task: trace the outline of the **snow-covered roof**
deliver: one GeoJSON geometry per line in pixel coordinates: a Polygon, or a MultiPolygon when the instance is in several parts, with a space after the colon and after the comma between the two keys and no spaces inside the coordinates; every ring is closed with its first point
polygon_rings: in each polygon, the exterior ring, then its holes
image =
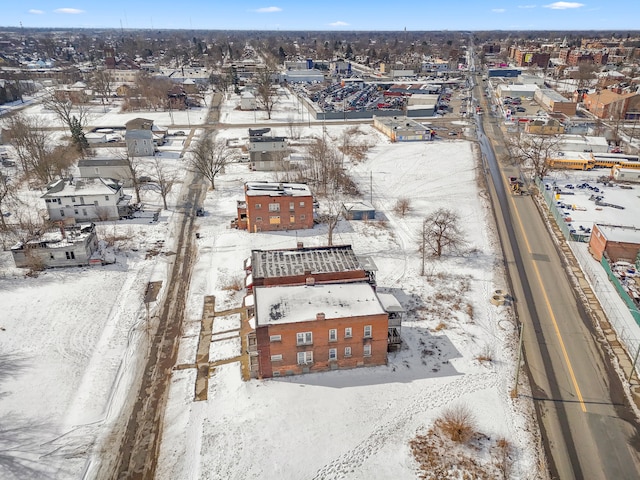
{"type": "Polygon", "coordinates": [[[259,182],[246,182],[246,195],[249,196],[292,196],[312,196],[311,192],[307,184],[299,183],[259,182]]]}
{"type": "Polygon", "coordinates": [[[112,195],[116,193],[120,190],[120,185],[116,180],[104,178],[81,178],[76,180],[66,179],[61,179],[51,183],[47,188],[47,192],[40,197],[42,198],[51,198],[96,195],[112,195]]]}
{"type": "Polygon", "coordinates": [[[617,242],[623,242],[627,243],[640,244],[640,229],[630,226],[605,225],[601,224],[597,224],[598,229],[599,229],[608,241],[617,242]]]}
{"type": "Polygon", "coordinates": [[[393,294],[386,293],[382,293],[378,292],[377,294],[381,304],[386,312],[392,313],[401,313],[406,311],[401,305],[397,299],[393,294]]]}
{"type": "Polygon", "coordinates": [[[255,288],[256,314],[257,325],[281,324],[311,321],[316,320],[317,313],[324,313],[326,319],[333,319],[381,314],[385,312],[372,286],[364,281],[359,283],[327,284],[288,286],[262,287],[255,288]]]}

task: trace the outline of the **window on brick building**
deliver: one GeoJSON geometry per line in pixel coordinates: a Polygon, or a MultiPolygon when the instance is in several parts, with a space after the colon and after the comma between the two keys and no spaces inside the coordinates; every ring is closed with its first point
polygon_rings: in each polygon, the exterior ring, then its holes
{"type": "Polygon", "coordinates": [[[280,210],[280,204],[278,203],[273,203],[269,204],[269,211],[272,212],[279,212],[280,210]]]}
{"type": "Polygon", "coordinates": [[[372,336],[372,326],[370,325],[365,325],[364,328],[364,337],[367,338],[371,338],[372,336]]]}
{"type": "Polygon", "coordinates": [[[298,352],[297,355],[297,363],[300,365],[310,364],[313,363],[313,353],[312,351],[308,351],[306,352],[298,352]]]}
{"type": "Polygon", "coordinates": [[[337,360],[337,349],[333,348],[331,349],[329,349],[329,361],[333,361],[337,360]]]}
{"type": "Polygon", "coordinates": [[[312,332],[300,332],[298,333],[297,334],[297,345],[309,345],[313,344],[313,339],[312,332]]]}
{"type": "Polygon", "coordinates": [[[274,362],[282,361],[283,359],[283,358],[282,354],[278,354],[274,355],[271,355],[271,361],[274,362]]]}
{"type": "Polygon", "coordinates": [[[352,353],[352,351],[351,347],[345,347],[344,352],[344,357],[346,358],[351,357],[352,353]]]}
{"type": "Polygon", "coordinates": [[[363,352],[364,357],[371,356],[371,345],[369,344],[365,345],[364,344],[363,352]]]}
{"type": "Polygon", "coordinates": [[[337,341],[337,329],[330,329],[329,332],[329,341],[337,341]]]}
{"type": "Polygon", "coordinates": [[[280,342],[282,339],[281,335],[271,335],[270,338],[270,342],[280,342]]]}
{"type": "Polygon", "coordinates": [[[352,336],[352,329],[351,327],[347,327],[345,328],[345,332],[344,334],[345,338],[351,338],[352,336]]]}
{"type": "Polygon", "coordinates": [[[260,203],[256,203],[254,207],[255,209],[259,209],[261,208],[261,204],[260,203]]]}

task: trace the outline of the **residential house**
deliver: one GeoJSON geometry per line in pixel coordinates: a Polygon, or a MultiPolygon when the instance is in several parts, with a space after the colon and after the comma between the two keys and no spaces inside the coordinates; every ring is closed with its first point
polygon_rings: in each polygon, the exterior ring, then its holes
{"type": "Polygon", "coordinates": [[[102,259],[95,254],[98,249],[98,240],[93,223],[82,223],[84,224],[62,225],[58,228],[52,229],[44,233],[36,239],[25,242],[19,242],[10,249],[17,268],[30,268],[40,264],[48,268],[55,267],[82,266],[95,263],[102,264],[102,259]]]}
{"type": "Polygon", "coordinates": [[[375,286],[375,265],[369,257],[356,256],[350,245],[318,247],[304,247],[300,242],[297,248],[276,250],[254,250],[250,258],[245,261],[247,296],[244,301],[256,330],[247,335],[251,375],[255,377],[269,377],[372,365],[385,365],[387,351],[400,345],[400,328],[404,310],[391,294],[377,294],[375,286]]]}
{"type": "Polygon", "coordinates": [[[153,120],[141,118],[136,118],[129,121],[125,124],[126,129],[125,136],[125,140],[128,151],[132,156],[154,156],[156,147],[163,144],[167,132],[167,128],[154,125],[153,120]]]}
{"type": "Polygon", "coordinates": [[[241,95],[241,110],[247,110],[251,111],[257,109],[257,103],[255,95],[249,91],[244,91],[241,95]]]}
{"type": "Polygon", "coordinates": [[[49,184],[46,192],[42,197],[45,201],[50,219],[54,221],[65,220],[72,218],[79,222],[101,220],[116,220],[129,214],[129,205],[131,197],[123,193],[121,184],[115,180],[106,178],[80,178],[75,180],[71,178],[57,180],[49,184]]]}
{"type": "Polygon", "coordinates": [[[257,182],[246,182],[245,187],[245,200],[238,202],[237,210],[238,216],[235,222],[235,227],[252,232],[306,229],[313,228],[314,221],[313,216],[313,197],[308,185],[299,183],[257,182]]]}
{"type": "Polygon", "coordinates": [[[91,158],[81,159],[77,162],[81,178],[108,178],[117,180],[121,183],[123,187],[129,187],[133,186],[133,176],[130,164],[128,160],[123,158],[112,158],[91,158]]]}
{"type": "Polygon", "coordinates": [[[288,148],[285,137],[265,136],[271,130],[267,128],[265,129],[249,129],[249,152],[251,169],[259,171],[275,171],[284,169],[284,160],[288,152],[288,148]]]}

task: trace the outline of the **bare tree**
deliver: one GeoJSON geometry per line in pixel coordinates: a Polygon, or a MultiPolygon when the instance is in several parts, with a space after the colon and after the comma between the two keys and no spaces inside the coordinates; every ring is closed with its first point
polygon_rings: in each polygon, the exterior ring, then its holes
{"type": "Polygon", "coordinates": [[[43,101],[44,106],[48,109],[54,112],[63,125],[67,127],[70,133],[73,133],[74,117],[83,129],[88,123],[90,115],[89,105],[75,102],[63,95],[53,92],[49,92],[43,101]]]}
{"type": "Polygon", "coordinates": [[[235,160],[238,154],[236,149],[228,147],[224,139],[215,138],[215,132],[208,132],[197,142],[191,150],[191,154],[188,161],[191,168],[206,178],[210,183],[212,189],[215,189],[215,179],[218,174],[224,171],[225,166],[235,160]]]}
{"type": "Polygon", "coordinates": [[[341,156],[337,150],[329,144],[325,138],[318,138],[308,145],[306,153],[308,177],[317,188],[320,193],[326,193],[339,187],[342,172],[341,163],[341,156]]]}
{"type": "Polygon", "coordinates": [[[168,209],[167,202],[167,196],[171,191],[173,187],[176,180],[175,175],[170,174],[162,163],[159,157],[155,157],[154,162],[155,180],[158,186],[160,195],[161,195],[163,202],[163,206],[166,211],[168,209]]]}
{"type": "Polygon", "coordinates": [[[126,160],[132,183],[136,197],[136,201],[138,204],[141,203],[141,196],[140,194],[141,188],[140,175],[141,177],[142,164],[140,158],[135,155],[134,147],[129,145],[121,155],[122,159],[126,160]]]}
{"type": "Polygon", "coordinates": [[[109,99],[112,95],[114,86],[111,75],[109,71],[105,69],[99,69],[94,72],[90,79],[90,85],[96,93],[100,95],[102,103],[106,112],[106,99],[109,99]]]}
{"type": "Polygon", "coordinates": [[[514,161],[521,166],[528,168],[532,168],[536,176],[543,178],[548,172],[549,166],[547,160],[552,154],[558,151],[560,139],[557,135],[539,135],[519,134],[510,138],[508,145],[511,156],[514,161]]]}
{"type": "Polygon", "coordinates": [[[275,70],[268,67],[259,72],[254,76],[254,80],[256,87],[256,99],[258,103],[267,113],[268,119],[271,119],[272,111],[278,100],[277,91],[275,90],[272,78],[275,74],[275,70]]]}
{"type": "Polygon", "coordinates": [[[574,74],[577,81],[577,89],[580,90],[587,88],[592,84],[594,79],[596,78],[596,73],[600,70],[599,66],[591,62],[587,62],[583,61],[578,63],[578,70],[574,74]]]}
{"type": "Polygon", "coordinates": [[[0,172],[0,225],[3,232],[7,230],[7,225],[5,220],[5,216],[6,210],[11,201],[14,197],[16,190],[16,184],[11,181],[10,177],[2,172],[0,172]]]}
{"type": "Polygon", "coordinates": [[[403,217],[410,211],[411,207],[410,199],[406,197],[400,197],[396,202],[395,206],[394,207],[394,212],[403,217]]]}
{"type": "Polygon", "coordinates": [[[460,227],[460,220],[458,214],[451,210],[444,208],[439,208],[426,217],[423,221],[418,237],[418,244],[422,262],[421,271],[421,275],[425,275],[425,269],[426,259],[428,256],[440,258],[445,251],[460,251],[466,243],[463,233],[460,227]]]}
{"type": "Polygon", "coordinates": [[[9,132],[8,141],[14,148],[21,167],[27,177],[37,179],[40,183],[45,184],[66,173],[77,157],[77,151],[65,145],[59,145],[55,147],[51,135],[37,117],[33,116],[28,117],[19,114],[8,117],[6,124],[9,132]]]}
{"type": "Polygon", "coordinates": [[[327,225],[327,233],[328,237],[327,241],[329,246],[333,246],[333,236],[335,229],[343,215],[343,201],[340,195],[336,192],[335,192],[324,197],[322,202],[323,208],[322,212],[318,216],[319,221],[327,225]]]}

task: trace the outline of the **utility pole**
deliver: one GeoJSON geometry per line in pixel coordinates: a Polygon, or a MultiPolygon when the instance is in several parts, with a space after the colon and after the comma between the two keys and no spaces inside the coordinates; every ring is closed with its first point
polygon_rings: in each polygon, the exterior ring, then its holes
{"type": "Polygon", "coordinates": [[[520,333],[518,347],[518,353],[516,365],[515,386],[513,392],[513,397],[517,397],[518,393],[518,386],[519,378],[520,366],[522,355],[523,334],[524,330],[524,325],[522,322],[520,325],[520,333]]]}

